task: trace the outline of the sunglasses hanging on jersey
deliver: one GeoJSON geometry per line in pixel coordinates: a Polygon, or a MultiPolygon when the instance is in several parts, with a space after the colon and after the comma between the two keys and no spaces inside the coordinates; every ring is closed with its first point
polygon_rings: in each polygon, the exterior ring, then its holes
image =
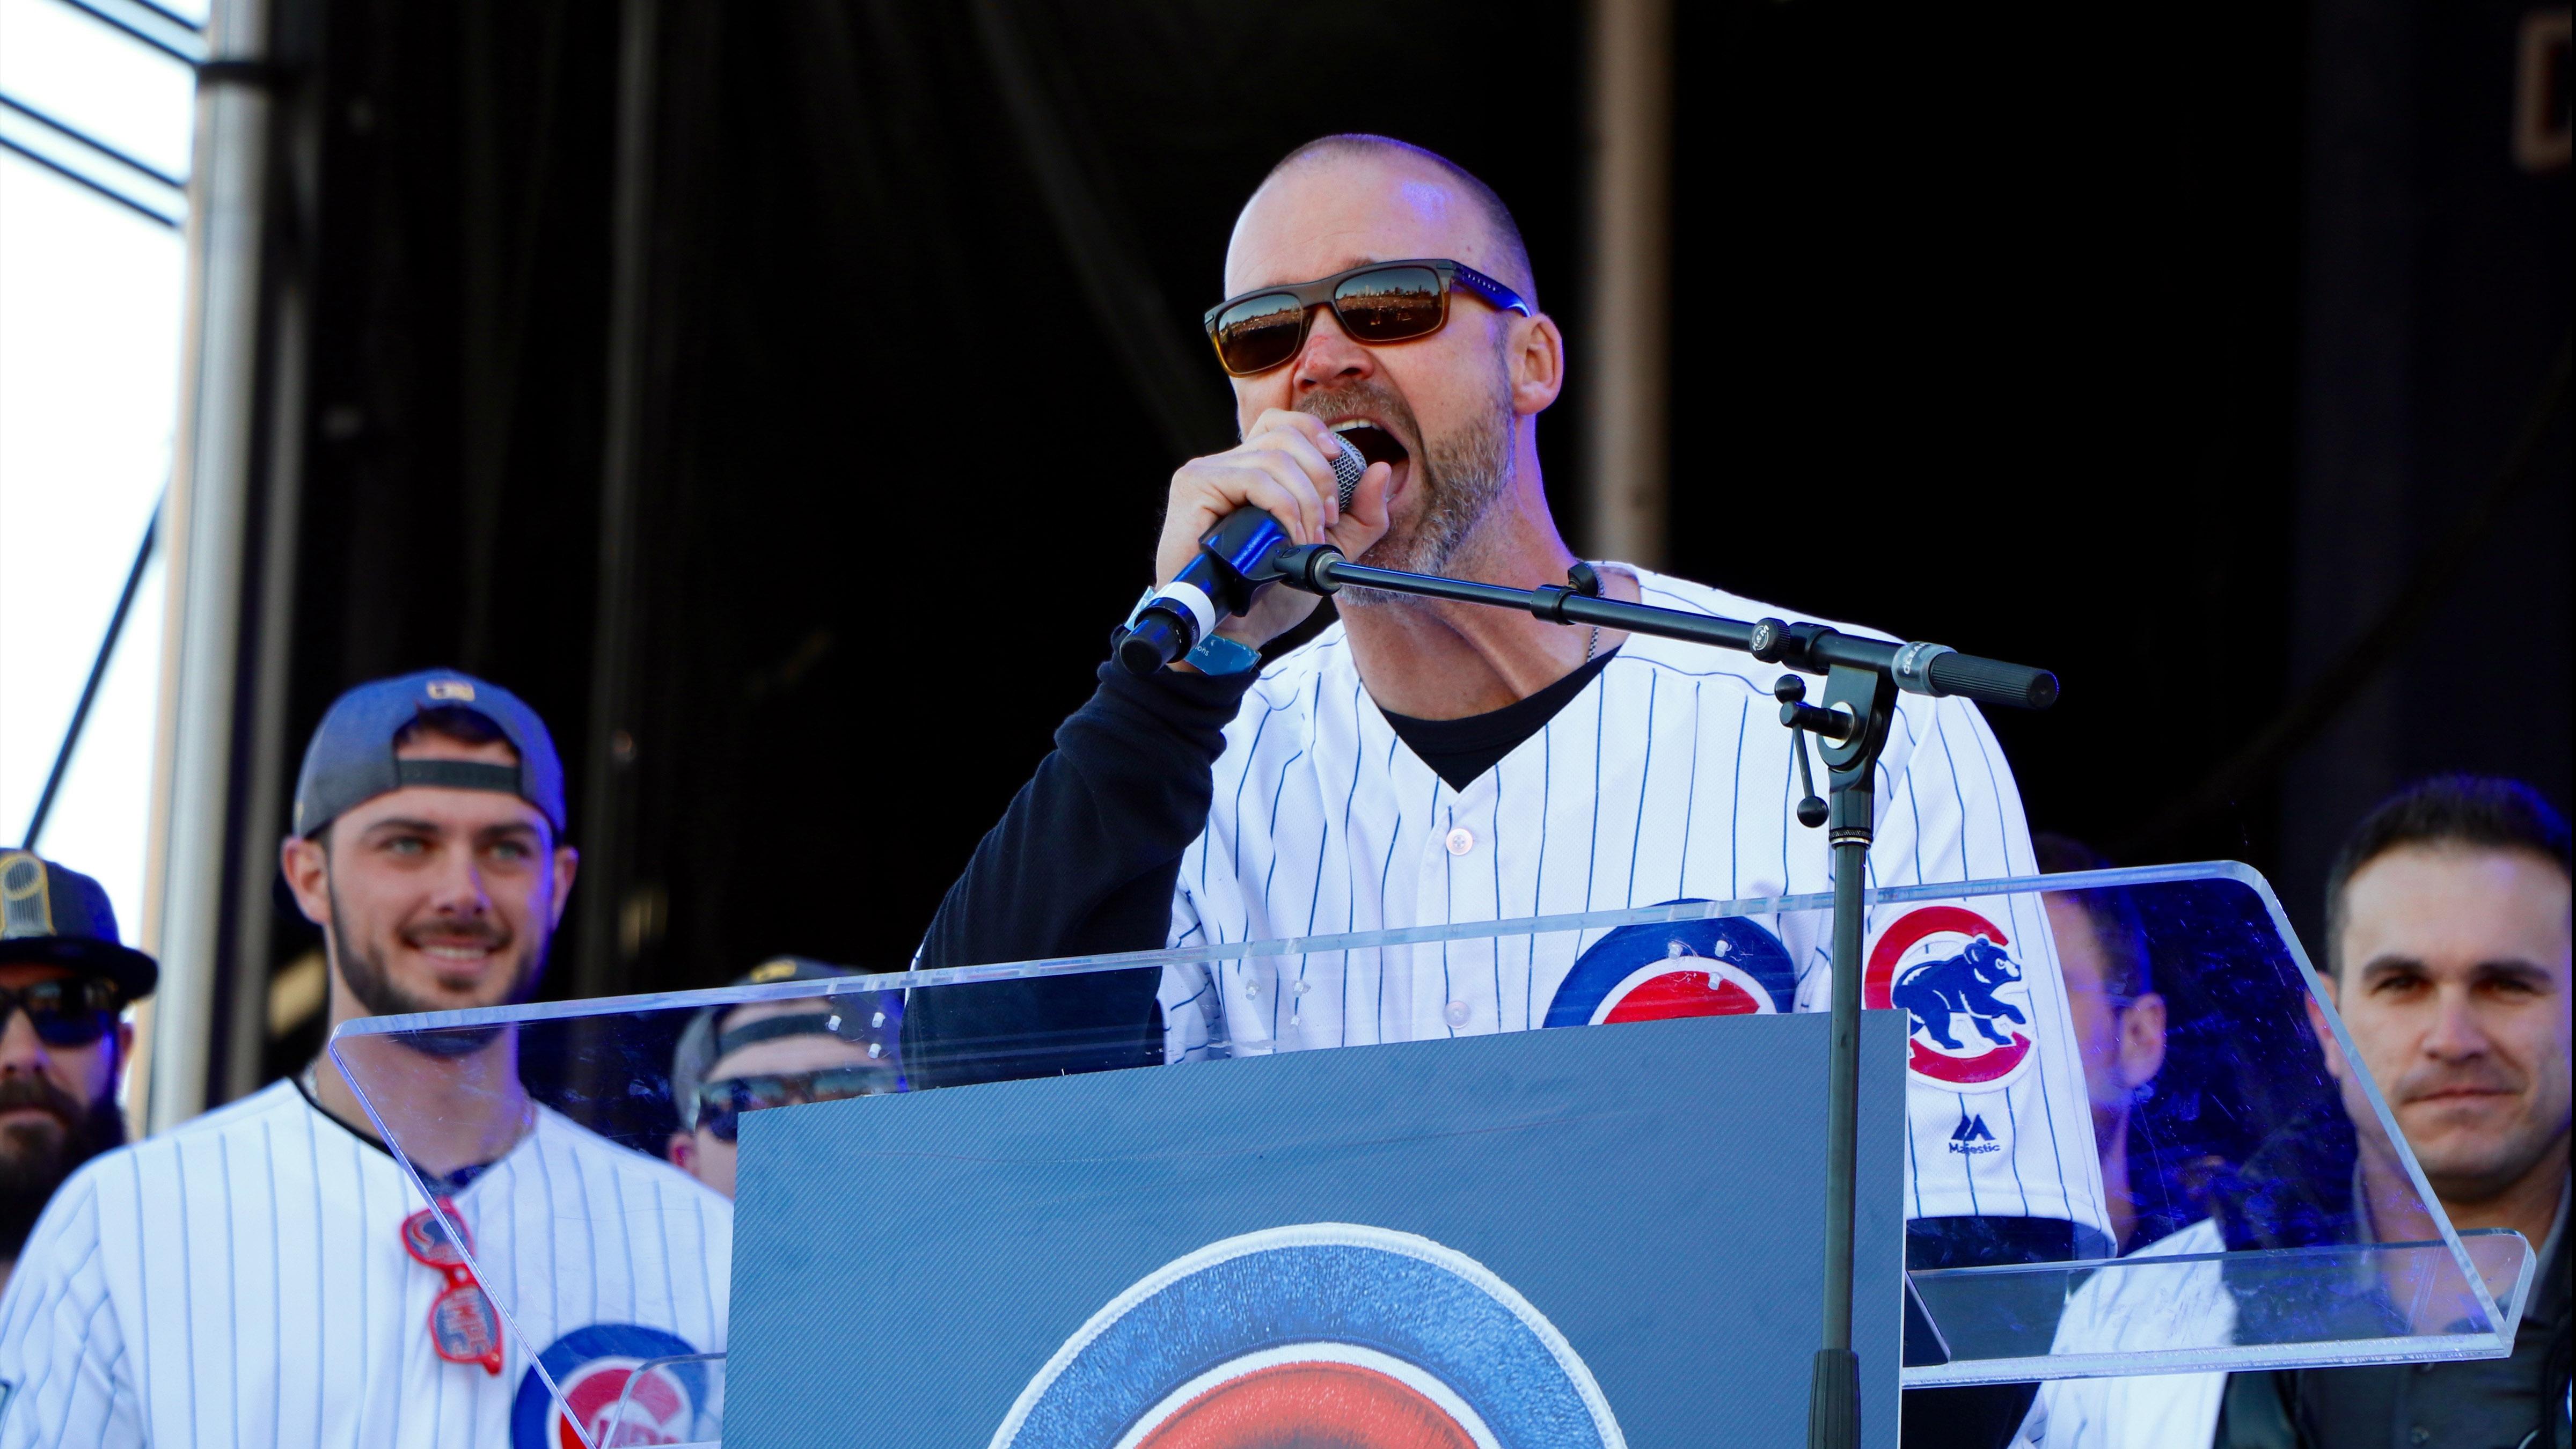
{"type": "Polygon", "coordinates": [[[41,981],[16,989],[0,988],[0,1031],[5,1031],[10,1015],[23,1010],[38,1038],[49,1047],[68,1049],[90,1046],[106,1034],[123,1002],[114,983],[94,978],[41,981]]]}
{"type": "Polygon", "coordinates": [[[1374,345],[1410,340],[1430,335],[1446,324],[1452,287],[1465,286],[1496,308],[1533,316],[1532,308],[1506,285],[1455,260],[1417,259],[1366,264],[1311,282],[1262,289],[1227,300],[1204,314],[1203,322],[1225,370],[1236,377],[1254,376],[1292,360],[1304,346],[1316,306],[1330,306],[1342,330],[1355,341],[1374,345]]]}
{"type": "Polygon", "coordinates": [[[427,1321],[433,1348],[440,1359],[455,1364],[480,1364],[490,1375],[499,1376],[504,1366],[502,1325],[494,1304],[475,1279],[465,1257],[471,1249],[471,1237],[453,1200],[437,1198],[437,1210],[423,1209],[408,1216],[400,1227],[404,1245],[413,1260],[441,1271],[448,1285],[433,1302],[427,1321]],[[449,1234],[448,1222],[454,1223],[456,1236],[449,1234]]]}

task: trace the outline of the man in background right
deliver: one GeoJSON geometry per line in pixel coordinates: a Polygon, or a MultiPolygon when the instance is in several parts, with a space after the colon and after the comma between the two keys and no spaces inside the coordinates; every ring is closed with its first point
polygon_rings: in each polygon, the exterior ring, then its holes
{"type": "MultiPolygon", "coordinates": [[[[2570,1441],[2570,1264],[2565,1242],[2570,1190],[2570,842],[2566,819],[2524,784],[2498,779],[2448,775],[2423,782],[2383,802],[2347,837],[2327,880],[2326,985],[2353,1044],[2455,1228],[2513,1228],[2538,1250],[2537,1274],[2511,1357],[2497,1360],[2055,1382],[2046,1386],[2024,1435],[2052,1449],[2566,1449],[2570,1441]]],[[[2170,1237],[2147,1253],[2284,1248],[2324,1241],[2420,1242],[2438,1235],[2352,1069],[2320,1018],[2316,1033],[2341,1101],[2272,1136],[2219,1195],[2219,1216],[2170,1237]]]]}

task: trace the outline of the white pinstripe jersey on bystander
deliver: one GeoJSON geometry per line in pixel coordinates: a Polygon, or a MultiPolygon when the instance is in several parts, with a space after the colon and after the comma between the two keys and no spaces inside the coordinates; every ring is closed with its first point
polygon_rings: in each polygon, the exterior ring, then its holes
{"type": "MultiPolygon", "coordinates": [[[[590,1384],[576,1406],[605,1413],[637,1360],[725,1347],[731,1246],[731,1204],[667,1165],[615,1145],[545,1108],[516,1148],[453,1193],[492,1292],[516,1316],[502,1373],[439,1359],[426,1324],[444,1277],[406,1254],[400,1225],[424,1203],[390,1154],[315,1108],[295,1083],[287,1082],[85,1166],[62,1187],[34,1229],[0,1307],[0,1449],[115,1446],[185,1449],[262,1445],[560,1448],[560,1416],[531,1365],[541,1356],[559,1381],[590,1384]]],[[[647,1395],[667,1443],[703,1403],[680,1404],[709,1377],[694,1369],[647,1395]]]]}
{"type": "MultiPolygon", "coordinates": [[[[1340,623],[1268,667],[1227,731],[1208,828],[1183,857],[1170,944],[1225,943],[1831,890],[1827,834],[1794,822],[1799,785],[1769,684],[1779,671],[1715,649],[1638,635],[1551,722],[1463,789],[1454,789],[1404,745],[1363,686],[1340,623]]],[[[1168,1058],[1371,1043],[1621,1019],[1622,996],[1657,975],[1650,959],[1682,952],[1709,968],[1700,1012],[1823,1010],[1832,974],[1823,911],[1740,922],[1578,933],[1169,968],[1161,990],[1168,1058]]],[[[1909,979],[1974,975],[1957,1020],[1917,1020],[1909,1085],[1908,1216],[2043,1216],[2103,1229],[2106,1219],[2085,1089],[2052,944],[2036,896],[1880,907],[1870,919],[1870,1005],[1904,1004],[1909,979]]],[[[1969,702],[1904,695],[1880,769],[1870,884],[1892,886],[2037,873],[2018,792],[1989,727],[1969,702]]],[[[1651,572],[1604,564],[1638,577],[1644,603],[1739,619],[1798,615],[1651,572]]],[[[1659,1016],[1695,1012],[1660,997],[1659,1016]]]]}

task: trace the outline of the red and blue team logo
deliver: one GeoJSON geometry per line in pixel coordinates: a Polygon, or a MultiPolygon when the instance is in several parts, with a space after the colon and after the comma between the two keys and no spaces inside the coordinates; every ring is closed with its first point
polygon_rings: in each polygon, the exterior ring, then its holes
{"type": "Polygon", "coordinates": [[[1624,1449],[1624,1437],[1594,1378],[1561,1333],[1522,1296],[1476,1261],[1423,1237],[1364,1225],[1317,1223],[1269,1229],[1214,1243],[1167,1265],[1125,1291],[1083,1325],[1030,1381],[991,1440],[992,1449],[1262,1449],[1291,1444],[1333,1445],[1343,1449],[1624,1449]]]}
{"type": "Polygon", "coordinates": [[[2016,1080],[2034,1056],[2029,1032],[2029,992],[2021,965],[2009,955],[2010,940],[2002,930],[1975,912],[1956,906],[1927,906],[1907,913],[1887,929],[1870,952],[1864,977],[1864,1006],[1873,1009],[1902,1008],[1910,1014],[1909,1069],[1917,1075],[1956,1089],[1994,1089],[2016,1080]]]}
{"type": "Polygon", "coordinates": [[[1611,932],[1580,957],[1553,996],[1543,1025],[1553,1027],[1722,1015],[1787,1013],[1793,1009],[1797,981],[1790,956],[1776,936],[1748,919],[1731,917],[1624,927],[1611,932]]]}
{"type": "Polygon", "coordinates": [[[705,1362],[665,1363],[659,1361],[700,1351],[672,1333],[632,1324],[596,1324],[564,1334],[539,1357],[544,1376],[533,1366],[524,1376],[513,1405],[511,1449],[621,1449],[701,1442],[714,1436],[700,1425],[708,1410],[708,1370],[705,1362]],[[545,1377],[551,1376],[561,1397],[548,1391],[545,1377]]]}

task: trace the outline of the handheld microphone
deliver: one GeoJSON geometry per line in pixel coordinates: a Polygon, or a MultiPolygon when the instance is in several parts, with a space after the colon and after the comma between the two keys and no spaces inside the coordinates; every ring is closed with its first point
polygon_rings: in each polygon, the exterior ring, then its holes
{"type": "MultiPolygon", "coordinates": [[[[1268,584],[1249,581],[1266,573],[1263,565],[1291,543],[1288,534],[1275,518],[1259,508],[1243,507],[1227,515],[1200,543],[1200,550],[1182,570],[1139,609],[1115,649],[1120,663],[1134,675],[1149,676],[1189,652],[1226,617],[1245,613],[1268,584]]],[[[1337,479],[1339,507],[1347,511],[1368,465],[1356,444],[1346,439],[1329,461],[1337,479]]]]}

